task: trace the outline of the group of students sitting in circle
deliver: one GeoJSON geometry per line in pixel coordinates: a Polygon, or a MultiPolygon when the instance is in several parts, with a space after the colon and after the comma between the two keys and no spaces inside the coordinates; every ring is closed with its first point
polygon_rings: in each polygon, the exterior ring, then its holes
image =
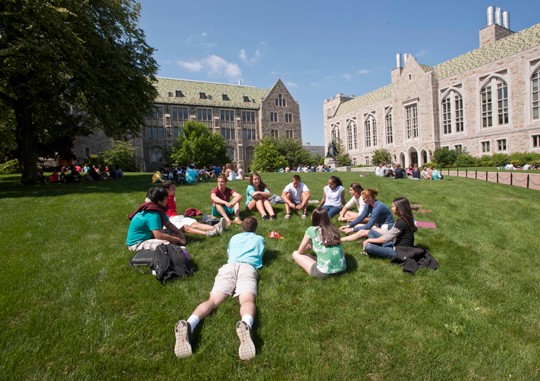
{"type": "MultiPolygon", "coordinates": [[[[126,242],[129,251],[155,250],[158,245],[167,244],[186,245],[185,233],[213,236],[219,235],[233,223],[241,225],[244,231],[231,237],[227,249],[227,262],[219,270],[209,297],[198,305],[187,319],[177,321],[174,330],[175,338],[174,353],[179,358],[192,356],[191,335],[199,323],[230,296],[239,298],[241,320],[234,326],[240,342],[238,350],[240,359],[249,360],[255,356],[256,351],[251,332],[256,311],[255,301],[257,294],[257,271],[262,265],[262,258],[265,251],[264,237],[256,234],[258,222],[254,216],[248,216],[242,221],[240,217],[240,203],[242,195],[227,187],[227,177],[221,173],[217,178],[217,186],[211,190],[212,214],[220,219],[218,225],[210,226],[178,214],[176,210],[176,185],[171,181],[164,181],[161,187],[153,187],[148,191],[146,200],[129,216],[130,222],[126,242]]],[[[292,260],[310,276],[322,279],[345,273],[347,267],[342,242],[354,241],[365,237],[362,253],[372,256],[390,259],[396,258],[396,248],[402,246],[414,246],[414,233],[416,229],[409,201],[405,198],[393,199],[391,210],[376,198],[377,190],[364,188],[356,182],[349,185],[351,200],[345,203],[345,191],[341,179],[332,175],[323,190],[322,199],[311,215],[311,226],[307,227],[297,250],[292,253],[292,260]],[[337,215],[339,221],[348,223],[338,229],[330,220],[337,215]],[[392,212],[398,217],[394,223],[392,212]],[[350,210],[357,205],[358,212],[350,210]]],[[[249,178],[245,203],[247,210],[260,213],[263,220],[276,220],[276,214],[270,201],[270,191],[257,172],[252,172],[249,178]]],[[[303,219],[307,217],[308,202],[311,195],[308,187],[301,180],[300,176],[295,174],[281,193],[286,210],[285,219],[289,219],[292,213],[300,212],[303,219]]]]}

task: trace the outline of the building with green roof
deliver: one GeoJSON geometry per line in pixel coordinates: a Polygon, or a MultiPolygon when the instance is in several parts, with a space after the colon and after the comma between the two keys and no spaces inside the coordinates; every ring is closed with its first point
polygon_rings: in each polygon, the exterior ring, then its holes
{"type": "Polygon", "coordinates": [[[487,11],[487,26],[480,31],[480,44],[479,48],[434,66],[421,65],[410,54],[396,55],[396,67],[392,71],[392,80],[390,84],[357,97],[340,94],[324,101],[324,137],[326,146],[334,139],[340,139],[354,163],[370,165],[374,150],[385,149],[390,152],[394,162],[406,166],[414,164],[422,165],[431,161],[434,149],[442,147],[469,153],[475,156],[490,155],[495,153],[540,152],[540,23],[517,33],[510,30],[509,15],[498,8],[489,7],[487,11]]]}
{"type": "MultiPolygon", "coordinates": [[[[266,89],[249,86],[158,77],[155,85],[158,92],[153,109],[146,118],[139,137],[133,139],[136,149],[137,163],[141,170],[152,171],[171,163],[166,163],[165,154],[172,149],[184,124],[189,121],[197,121],[203,123],[213,132],[220,133],[227,142],[227,151],[230,161],[248,168],[251,163],[255,146],[263,137],[290,138],[302,141],[299,104],[292,96],[282,81],[278,80],[272,87],[266,89]]],[[[103,136],[78,137],[74,145],[73,153],[81,158],[100,153],[111,146],[111,142],[103,136]]]]}

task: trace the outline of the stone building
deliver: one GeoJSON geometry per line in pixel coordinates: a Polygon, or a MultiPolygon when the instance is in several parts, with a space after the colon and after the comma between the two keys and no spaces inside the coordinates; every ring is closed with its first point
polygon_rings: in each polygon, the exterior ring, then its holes
{"type": "Polygon", "coordinates": [[[357,97],[350,97],[340,94],[324,102],[324,135],[325,146],[334,138],[340,138],[354,164],[371,164],[372,153],[378,149],[387,149],[391,154],[394,162],[406,166],[416,163],[421,165],[430,161],[434,150],[441,147],[463,151],[477,157],[497,153],[540,152],[540,24],[518,32],[510,31],[508,12],[503,12],[498,8],[489,7],[487,11],[487,26],[480,31],[480,47],[474,50],[432,67],[420,64],[410,54],[396,55],[396,68],[391,72],[391,84],[357,97]]]}
{"type": "MultiPolygon", "coordinates": [[[[227,153],[232,162],[242,164],[246,169],[251,164],[254,148],[263,137],[290,138],[302,141],[299,104],[294,99],[282,81],[278,80],[270,89],[264,89],[247,86],[164,78],[157,78],[156,86],[158,93],[152,112],[146,117],[140,136],[134,139],[138,164],[141,170],[152,171],[166,164],[165,155],[175,143],[179,132],[187,121],[197,121],[203,123],[213,132],[219,132],[227,142],[227,153]]],[[[110,140],[104,139],[102,135],[93,135],[88,137],[80,137],[76,139],[73,152],[80,160],[92,154],[99,154],[111,146],[110,140]]]]}

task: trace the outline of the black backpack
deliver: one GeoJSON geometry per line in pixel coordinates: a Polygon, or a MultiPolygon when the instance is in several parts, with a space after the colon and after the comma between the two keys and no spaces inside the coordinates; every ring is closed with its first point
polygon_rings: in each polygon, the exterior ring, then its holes
{"type": "Polygon", "coordinates": [[[171,244],[161,244],[154,250],[139,250],[130,261],[131,266],[148,266],[153,272],[159,282],[163,284],[169,279],[174,278],[182,278],[190,276],[197,270],[196,265],[190,260],[189,255],[184,249],[179,246],[171,244]]]}

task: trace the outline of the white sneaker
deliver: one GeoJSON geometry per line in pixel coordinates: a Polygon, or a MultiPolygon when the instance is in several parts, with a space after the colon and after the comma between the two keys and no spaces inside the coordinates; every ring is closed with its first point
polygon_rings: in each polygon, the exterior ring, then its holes
{"type": "Polygon", "coordinates": [[[179,358],[184,358],[188,357],[192,355],[192,349],[189,341],[190,327],[189,323],[185,320],[181,320],[176,323],[175,329],[175,336],[176,340],[174,349],[175,355],[179,358]]]}
{"type": "Polygon", "coordinates": [[[239,321],[236,325],[236,331],[238,336],[240,340],[239,352],[239,356],[241,360],[249,360],[256,355],[256,349],[251,337],[251,329],[247,323],[243,321],[239,321]]]}

